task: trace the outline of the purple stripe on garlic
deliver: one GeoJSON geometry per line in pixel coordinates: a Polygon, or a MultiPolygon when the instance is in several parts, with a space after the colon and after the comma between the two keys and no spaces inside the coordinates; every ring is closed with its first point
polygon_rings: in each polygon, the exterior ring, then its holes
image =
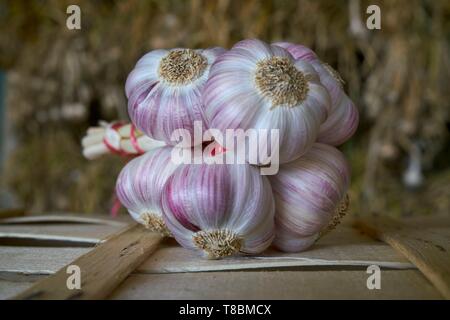
{"type": "Polygon", "coordinates": [[[307,154],[292,162],[281,166],[278,174],[269,178],[274,192],[276,207],[276,237],[274,241],[275,246],[283,251],[292,252],[303,251],[313,244],[323,230],[327,227],[334,216],[336,209],[346,194],[350,180],[350,171],[349,166],[343,154],[334,147],[316,142],[307,154]]]}
{"type": "Polygon", "coordinates": [[[201,164],[199,165],[186,165],[179,167],[169,179],[162,196],[162,204],[164,215],[164,219],[176,240],[184,247],[202,252],[208,258],[215,259],[239,253],[255,254],[264,251],[271,243],[274,237],[274,204],[272,192],[269,182],[265,176],[261,176],[258,169],[247,164],[223,165],[213,165],[201,164]]]}

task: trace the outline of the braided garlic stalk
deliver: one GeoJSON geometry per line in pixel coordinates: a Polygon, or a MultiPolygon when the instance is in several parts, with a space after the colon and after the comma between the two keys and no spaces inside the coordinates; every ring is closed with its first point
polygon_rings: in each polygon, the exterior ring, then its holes
{"type": "Polygon", "coordinates": [[[91,127],[87,130],[87,134],[82,138],[83,156],[90,160],[96,159],[105,154],[117,154],[125,156],[130,156],[139,155],[160,146],[165,146],[164,142],[152,139],[145,135],[130,123],[116,121],[111,123],[101,121],[99,127],[91,127]]]}

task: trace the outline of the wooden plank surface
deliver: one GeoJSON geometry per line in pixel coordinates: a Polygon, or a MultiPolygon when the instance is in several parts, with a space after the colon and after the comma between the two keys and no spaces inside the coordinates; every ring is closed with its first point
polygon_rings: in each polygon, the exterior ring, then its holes
{"type": "Polygon", "coordinates": [[[26,239],[49,240],[81,242],[96,244],[100,242],[104,239],[113,234],[125,226],[127,224],[119,225],[87,224],[61,223],[56,224],[4,224],[0,225],[0,245],[2,238],[11,242],[11,239],[26,239]]]}
{"type": "Polygon", "coordinates": [[[92,248],[51,247],[31,247],[9,246],[0,246],[0,272],[6,273],[27,274],[42,274],[40,275],[52,274],[84,254],[90,251],[92,248]]]}
{"type": "Polygon", "coordinates": [[[5,217],[0,219],[0,224],[21,224],[19,225],[28,224],[50,224],[63,223],[67,224],[71,223],[84,224],[96,224],[111,225],[121,227],[125,224],[125,220],[112,219],[106,216],[82,216],[66,214],[62,215],[53,214],[51,215],[36,215],[16,217],[17,216],[9,217],[5,217]]]}
{"type": "MultiPolygon", "coordinates": [[[[437,289],[446,299],[450,299],[450,228],[427,226],[419,223],[411,224],[405,224],[386,217],[376,216],[362,217],[355,221],[355,226],[372,236],[386,242],[412,262],[437,289]]],[[[445,226],[449,218],[443,220],[441,225],[445,226]]]]}
{"type": "Polygon", "coordinates": [[[286,267],[317,266],[366,266],[374,264],[384,267],[402,269],[415,268],[415,266],[388,245],[361,234],[350,227],[342,225],[321,239],[310,249],[302,253],[288,254],[272,249],[258,256],[238,257],[229,257],[219,260],[209,260],[199,257],[198,253],[181,248],[172,241],[167,241],[136,270],[140,273],[164,273],[187,272],[218,271],[248,269],[264,269],[286,267]]]}
{"type": "Polygon", "coordinates": [[[118,285],[150,254],[156,249],[161,240],[161,236],[149,232],[139,225],[133,225],[133,226],[111,238],[107,241],[100,244],[94,249],[69,264],[78,266],[81,271],[81,288],[72,290],[68,289],[66,284],[68,276],[66,266],[53,275],[39,281],[30,288],[16,296],[15,299],[101,299],[112,292],[113,289],[118,285]]]}
{"type": "Polygon", "coordinates": [[[365,270],[347,271],[314,271],[302,271],[218,272],[146,275],[142,274],[133,274],[118,287],[111,295],[110,299],[263,299],[440,299],[441,297],[434,287],[416,270],[381,270],[381,290],[369,290],[366,285],[368,275],[365,270]]]}
{"type": "MultiPolygon", "coordinates": [[[[368,274],[363,270],[337,270],[319,271],[308,271],[217,272],[178,274],[132,274],[108,297],[112,299],[442,299],[441,295],[419,271],[413,270],[381,270],[381,290],[369,290],[366,286],[368,274]]],[[[10,298],[31,287],[34,283],[25,279],[21,281],[6,280],[0,280],[0,299],[10,298]]]]}
{"type": "MultiPolygon", "coordinates": [[[[229,274],[237,287],[246,282],[240,278],[240,274],[247,274],[258,283],[266,283],[259,277],[263,275],[269,279],[266,285],[259,288],[268,292],[254,292],[255,299],[265,295],[269,298],[271,287],[278,288],[278,283],[289,285],[289,279],[274,274],[292,275],[294,286],[310,286],[308,291],[288,289],[285,297],[300,298],[320,297],[320,289],[328,292],[326,298],[339,298],[335,289],[343,286],[349,290],[344,294],[351,298],[361,293],[361,298],[423,298],[441,297],[428,281],[415,270],[417,261],[404,253],[404,243],[400,249],[389,242],[376,241],[373,237],[383,240],[386,234],[413,236],[407,243],[418,241],[424,248],[441,246],[447,253],[450,236],[450,223],[444,219],[405,221],[400,233],[398,226],[387,228],[383,225],[370,223],[383,231],[384,236],[372,230],[371,237],[356,230],[347,222],[321,239],[308,251],[297,254],[285,254],[272,249],[257,257],[235,257],[214,261],[202,259],[194,252],[181,248],[173,241],[166,241],[158,245],[161,238],[137,226],[138,232],[131,232],[132,236],[113,236],[126,222],[107,224],[95,221],[78,221],[72,221],[63,219],[49,224],[42,218],[27,220],[13,220],[6,224],[0,224],[0,298],[13,291],[15,282],[1,277],[2,272],[11,275],[48,275],[56,272],[55,277],[49,277],[27,291],[27,295],[20,294],[20,298],[59,299],[73,298],[80,299],[104,297],[129,274],[133,272],[123,285],[123,291],[115,291],[113,298],[127,298],[132,296],[150,298],[162,293],[166,285],[173,289],[171,298],[201,299],[201,286],[224,286],[229,290],[233,290],[222,280],[222,274],[229,274]],[[68,239],[85,241],[98,247],[92,248],[21,247],[2,244],[2,237],[28,237],[32,239],[68,239]],[[388,283],[383,280],[383,292],[374,293],[365,287],[363,293],[359,281],[367,278],[364,266],[372,264],[398,270],[383,270],[382,275],[387,275],[388,283]],[[68,275],[64,266],[70,264],[80,265],[82,271],[82,290],[67,290],[66,283],[68,275]],[[310,276],[316,273],[329,280],[333,287],[320,284],[320,277],[310,276]],[[391,282],[400,287],[397,296],[390,280],[395,275],[402,279],[391,282]],[[189,291],[189,282],[185,283],[183,279],[191,279],[194,291],[189,291]],[[292,268],[284,272],[274,271],[282,268],[292,268]],[[194,274],[205,275],[204,282],[194,274]],[[242,272],[224,272],[222,271],[253,270],[242,272]],[[354,281],[347,279],[352,276],[356,277],[354,281]],[[170,283],[180,281],[179,286],[170,283]],[[157,283],[154,288],[148,283],[157,283]],[[421,230],[416,229],[417,224],[421,226],[421,230]],[[126,248],[130,243],[132,250],[126,248]],[[313,267],[322,267],[313,271],[313,267]],[[213,275],[217,276],[218,285],[213,275]],[[167,284],[162,283],[166,278],[167,284]]],[[[430,262],[437,264],[448,261],[433,253],[430,262]]],[[[18,285],[22,289],[31,285],[26,276],[18,285]]],[[[235,295],[227,293],[228,297],[239,299],[241,289],[235,290],[235,295]]],[[[414,254],[421,256],[422,248],[414,254]]],[[[283,289],[282,284],[275,292],[283,289]]],[[[248,294],[254,294],[245,288],[248,294]]],[[[366,233],[370,228],[363,228],[366,233]]]]}
{"type": "Polygon", "coordinates": [[[5,300],[10,298],[29,288],[33,285],[33,282],[22,281],[18,281],[0,280],[0,300],[5,300]]]}
{"type": "MultiPolygon", "coordinates": [[[[296,254],[287,254],[272,249],[262,255],[255,257],[230,257],[220,260],[208,260],[199,257],[197,253],[180,247],[175,241],[166,241],[135,271],[139,273],[164,273],[187,272],[216,271],[247,269],[264,269],[288,267],[319,266],[366,266],[374,264],[384,267],[401,269],[408,268],[416,268],[408,260],[394,250],[388,245],[361,234],[348,226],[340,226],[333,232],[327,235],[309,250],[305,252],[296,254]]],[[[90,248],[39,247],[0,246],[0,272],[13,272],[27,274],[51,274],[90,250],[90,248]]],[[[78,229],[86,226],[77,226],[78,229]]]]}

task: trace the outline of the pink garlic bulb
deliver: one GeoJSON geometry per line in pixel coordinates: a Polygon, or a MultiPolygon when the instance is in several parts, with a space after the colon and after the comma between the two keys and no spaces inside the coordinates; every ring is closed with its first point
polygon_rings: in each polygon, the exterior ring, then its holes
{"type": "Polygon", "coordinates": [[[186,129],[193,138],[194,126],[194,120],[202,123],[203,128],[207,128],[208,124],[204,112],[201,93],[208,78],[210,66],[216,59],[225,50],[219,47],[202,50],[183,49],[155,50],[148,53],[139,60],[127,79],[125,88],[128,101],[128,111],[131,119],[136,127],[153,139],[164,141],[168,144],[174,145],[180,142],[171,140],[172,135],[176,129],[186,129]]]}
{"type": "Polygon", "coordinates": [[[306,249],[316,241],[322,230],[327,227],[334,216],[340,202],[344,200],[350,181],[350,171],[348,163],[342,153],[334,147],[325,144],[315,143],[308,153],[293,162],[282,165],[278,174],[269,178],[274,192],[276,207],[275,219],[276,223],[276,237],[273,244],[284,252],[298,252],[306,249]]]}
{"type": "Polygon", "coordinates": [[[165,222],[176,240],[184,247],[202,252],[207,258],[216,259],[239,253],[252,254],[260,253],[269,247],[274,237],[274,204],[272,192],[268,179],[260,174],[258,168],[245,164],[196,164],[180,166],[168,180],[162,196],[162,204],[165,222]]]}
{"type": "Polygon", "coordinates": [[[316,54],[310,49],[302,45],[294,44],[286,42],[279,42],[273,44],[283,48],[290,52],[295,59],[303,60],[311,63],[315,70],[319,75],[321,83],[327,88],[331,98],[331,109],[329,110],[328,117],[325,122],[321,125],[317,140],[319,142],[337,146],[345,142],[353,135],[357,128],[359,120],[358,110],[349,97],[345,93],[343,89],[344,82],[336,70],[327,64],[320,61],[316,54]]]}
{"type": "Polygon", "coordinates": [[[116,192],[117,196],[121,202],[128,210],[133,219],[140,223],[150,230],[166,235],[170,234],[162,218],[162,212],[160,204],[161,194],[166,181],[178,166],[171,158],[172,147],[167,146],[154,149],[130,161],[122,170],[118,178],[116,185],[116,192]]]}
{"type": "Polygon", "coordinates": [[[327,111],[330,107],[330,98],[327,90],[320,82],[318,75],[310,63],[304,60],[295,60],[288,51],[280,47],[267,44],[258,39],[240,41],[232,49],[221,55],[211,67],[210,76],[206,84],[203,99],[211,128],[216,128],[223,132],[227,129],[275,129],[279,130],[279,163],[285,163],[296,159],[308,151],[317,138],[320,126],[326,119],[327,111]]]}

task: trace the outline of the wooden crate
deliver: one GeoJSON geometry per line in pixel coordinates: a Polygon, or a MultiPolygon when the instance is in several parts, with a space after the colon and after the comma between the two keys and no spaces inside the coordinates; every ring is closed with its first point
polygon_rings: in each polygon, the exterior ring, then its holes
{"type": "Polygon", "coordinates": [[[392,299],[437,299],[448,298],[450,258],[450,218],[440,217],[424,219],[410,219],[399,225],[389,220],[347,220],[334,231],[325,236],[309,251],[297,254],[287,254],[272,250],[255,257],[236,257],[213,261],[199,258],[196,253],[181,248],[172,240],[164,240],[128,220],[114,221],[103,218],[85,218],[68,215],[52,215],[48,216],[29,216],[10,218],[0,220],[0,298],[43,299],[49,298],[66,299],[106,298],[115,299],[392,299]],[[66,265],[77,264],[81,267],[82,290],[68,290],[66,286],[66,265]],[[367,268],[370,264],[381,267],[381,289],[368,290],[367,283],[368,275],[367,268]]]}

